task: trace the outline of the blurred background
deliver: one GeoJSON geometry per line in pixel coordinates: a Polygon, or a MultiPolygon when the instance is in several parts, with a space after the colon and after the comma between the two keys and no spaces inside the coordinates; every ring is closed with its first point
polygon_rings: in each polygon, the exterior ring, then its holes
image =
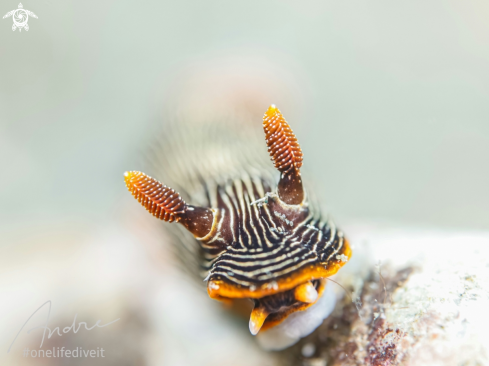
{"type": "MultiPolygon", "coordinates": [[[[489,230],[489,70],[489,4],[484,1],[393,1],[344,2],[310,0],[298,1],[93,1],[41,0],[22,3],[39,18],[29,18],[30,31],[12,32],[12,18],[0,21],[0,218],[1,364],[40,364],[21,357],[21,348],[40,339],[29,334],[18,339],[11,354],[6,351],[17,331],[31,313],[47,300],[53,300],[52,321],[67,327],[77,312],[86,319],[122,320],[112,328],[93,330],[86,342],[106,342],[112,358],[96,361],[102,364],[212,364],[225,364],[229,353],[242,365],[239,354],[264,364],[273,360],[255,347],[245,325],[225,320],[215,305],[184,279],[165,251],[159,222],[153,222],[126,192],[122,172],[140,169],[143,152],[156,131],[164,130],[164,120],[189,109],[219,112],[222,107],[245,108],[260,118],[270,103],[276,103],[294,129],[304,151],[305,165],[327,210],[339,222],[390,222],[451,230],[489,230]],[[138,336],[121,336],[128,329],[138,336]]],[[[18,7],[17,2],[2,1],[0,11],[4,14],[18,7]]],[[[83,335],[71,335],[72,346],[82,342],[83,335]]],[[[74,360],[41,360],[49,366],[74,360]]]]}

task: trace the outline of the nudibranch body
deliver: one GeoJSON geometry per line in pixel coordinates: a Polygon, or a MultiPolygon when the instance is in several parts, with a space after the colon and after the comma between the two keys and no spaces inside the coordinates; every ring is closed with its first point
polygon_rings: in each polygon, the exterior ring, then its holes
{"type": "Polygon", "coordinates": [[[189,136],[184,133],[174,133],[166,142],[156,155],[165,157],[158,161],[169,180],[178,181],[179,190],[189,198],[189,204],[175,190],[140,172],[125,172],[126,186],[139,202],[156,217],[169,222],[176,221],[193,234],[199,244],[196,248],[180,236],[181,256],[187,258],[196,257],[207,282],[207,291],[211,298],[228,302],[238,299],[248,299],[255,304],[250,316],[249,328],[253,336],[281,323],[291,314],[308,309],[316,303],[325,290],[326,278],[336,273],[350,258],[351,250],[343,234],[331,220],[322,220],[320,212],[309,198],[303,184],[300,172],[303,156],[296,137],[278,109],[272,105],[264,115],[263,124],[269,154],[280,175],[277,185],[270,163],[264,164],[252,146],[253,136],[238,132],[233,136],[223,137],[219,129],[206,129],[194,132],[189,136]],[[210,137],[206,146],[202,139],[210,137]]]}

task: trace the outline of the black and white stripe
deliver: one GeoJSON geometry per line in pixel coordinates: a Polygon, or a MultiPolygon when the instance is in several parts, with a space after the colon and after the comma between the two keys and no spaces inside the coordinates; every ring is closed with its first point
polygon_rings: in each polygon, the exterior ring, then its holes
{"type": "Polygon", "coordinates": [[[199,121],[184,118],[166,126],[163,135],[154,146],[149,161],[148,173],[164,183],[176,189],[189,204],[215,208],[219,213],[217,235],[205,242],[198,242],[178,225],[164,225],[172,233],[177,255],[188,270],[209,279],[219,279],[252,289],[288,276],[310,264],[325,263],[333,259],[343,246],[343,235],[330,220],[322,220],[316,202],[309,202],[304,206],[301,220],[292,220],[284,210],[273,210],[272,205],[261,202],[250,204],[274,192],[279,174],[270,162],[260,123],[251,123],[235,116],[225,119],[206,119],[199,121]]]}
{"type": "Polygon", "coordinates": [[[271,281],[286,277],[305,266],[321,262],[328,262],[342,248],[343,242],[342,233],[338,231],[333,223],[329,221],[321,221],[320,215],[307,207],[302,208],[308,212],[301,222],[294,224],[280,213],[272,212],[268,203],[250,205],[251,202],[259,200],[263,194],[271,193],[270,184],[261,179],[243,173],[240,178],[226,182],[224,187],[217,185],[219,209],[226,213],[232,233],[232,241],[228,243],[226,250],[215,252],[209,242],[204,247],[204,251],[212,256],[204,256],[204,267],[210,274],[210,279],[218,279],[225,280],[234,284],[247,287],[260,286],[271,281]]]}

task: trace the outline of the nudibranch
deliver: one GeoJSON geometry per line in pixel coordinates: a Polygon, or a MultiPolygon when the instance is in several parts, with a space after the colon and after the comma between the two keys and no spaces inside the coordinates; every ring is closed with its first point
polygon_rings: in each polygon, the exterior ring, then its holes
{"type": "MultiPolygon", "coordinates": [[[[337,228],[331,220],[322,220],[320,212],[310,200],[303,184],[300,170],[303,162],[303,155],[296,137],[280,111],[272,104],[263,117],[263,127],[269,155],[280,175],[278,183],[247,161],[239,166],[240,171],[217,177],[199,175],[189,186],[202,185],[201,198],[205,205],[187,203],[177,191],[138,171],[125,172],[125,182],[130,192],[153,216],[168,222],[178,222],[196,238],[198,244],[201,262],[209,296],[214,299],[229,302],[239,299],[249,299],[254,306],[250,316],[249,329],[253,335],[278,325],[293,313],[305,311],[319,301],[326,287],[326,278],[336,273],[351,257],[351,249],[342,231],[337,228]]],[[[209,159],[202,152],[200,159],[209,159]]],[[[222,160],[226,157],[215,157],[222,160]]]]}

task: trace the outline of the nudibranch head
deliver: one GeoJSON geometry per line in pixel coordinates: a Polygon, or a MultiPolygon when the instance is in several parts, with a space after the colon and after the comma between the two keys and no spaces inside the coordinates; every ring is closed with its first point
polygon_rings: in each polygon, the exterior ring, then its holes
{"type": "MultiPolygon", "coordinates": [[[[288,205],[283,202],[276,193],[268,193],[267,200],[260,205],[248,203],[253,200],[252,189],[254,183],[248,181],[249,189],[241,182],[235,182],[244,192],[244,204],[226,212],[225,207],[220,207],[221,212],[225,212],[219,221],[221,229],[208,237],[204,243],[208,254],[219,253],[209,269],[208,284],[208,293],[210,297],[219,300],[245,298],[253,300],[256,311],[250,321],[250,329],[254,334],[260,324],[264,330],[279,323],[293,312],[304,310],[313,304],[322,294],[325,284],[323,279],[333,275],[342,267],[351,256],[351,250],[341,231],[336,228],[332,222],[324,222],[309,210],[307,202],[300,205],[288,205]],[[240,207],[246,220],[241,226],[235,213],[240,207]],[[224,251],[219,251],[218,246],[220,241],[229,243],[224,251]],[[259,320],[266,314],[264,322],[253,320],[256,314],[260,314],[259,320]],[[226,235],[235,232],[235,238],[226,235]]],[[[232,202],[234,189],[228,189],[222,193],[225,201],[232,202]]]]}
{"type": "Polygon", "coordinates": [[[329,220],[323,220],[320,213],[313,208],[303,187],[300,171],[303,161],[303,155],[296,137],[280,111],[273,104],[266,112],[263,118],[263,127],[270,156],[281,176],[276,189],[272,189],[268,180],[255,173],[244,171],[238,177],[222,180],[213,187],[214,202],[213,207],[192,206],[185,203],[177,192],[141,172],[129,172],[125,174],[126,185],[137,200],[155,216],[165,221],[182,223],[200,242],[209,296],[217,300],[230,301],[237,299],[249,299],[254,305],[249,324],[250,330],[254,335],[280,323],[292,313],[304,310],[316,303],[325,289],[325,279],[338,271],[351,258],[351,249],[342,232],[329,220]]]}

